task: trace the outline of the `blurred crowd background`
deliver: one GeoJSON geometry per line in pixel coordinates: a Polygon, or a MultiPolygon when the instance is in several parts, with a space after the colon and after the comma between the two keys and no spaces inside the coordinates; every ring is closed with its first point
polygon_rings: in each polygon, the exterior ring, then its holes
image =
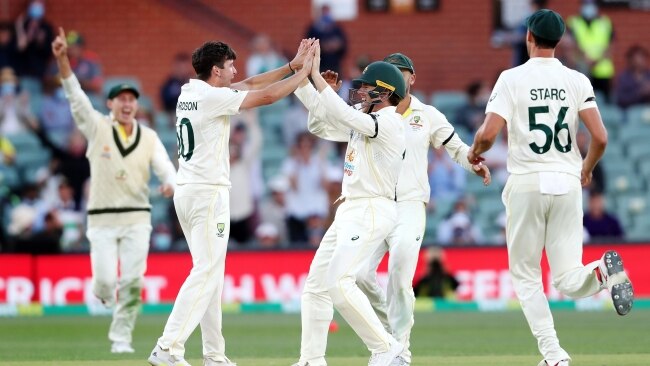
{"type": "MultiPolygon", "coordinates": [[[[589,75],[596,90],[598,104],[610,138],[605,157],[595,170],[593,184],[584,191],[585,242],[650,241],[650,77],[650,7],[647,1],[628,1],[622,6],[607,6],[608,1],[545,1],[499,0],[477,2],[435,1],[364,1],[350,0],[314,1],[238,1],[164,0],[75,2],[68,0],[0,0],[0,241],[0,252],[41,253],[87,252],[85,233],[85,208],[89,175],[85,140],[75,128],[49,46],[59,25],[66,28],[71,66],[96,109],[106,114],[106,93],[114,84],[127,80],[141,88],[137,121],[156,129],[172,158],[176,160],[175,104],[182,85],[194,75],[189,54],[206,39],[224,40],[238,52],[236,81],[281,66],[291,59],[301,37],[319,37],[323,52],[321,68],[338,71],[345,83],[340,93],[346,100],[349,83],[370,62],[393,52],[402,52],[414,59],[417,78],[412,94],[443,112],[465,142],[471,144],[475,130],[483,122],[484,108],[500,71],[526,62],[524,18],[540,6],[560,10],[569,27],[555,55],[566,65],[589,75]]],[[[306,132],[307,110],[292,96],[272,105],[233,117],[230,145],[231,179],[231,245],[233,249],[315,248],[332,220],[340,190],[345,145],[322,141],[306,132]]],[[[446,246],[475,245],[503,245],[505,216],[500,194],[507,177],[506,164],[507,136],[505,132],[485,157],[495,179],[489,187],[457,166],[443,150],[431,150],[428,170],[431,192],[424,243],[446,246]]],[[[187,249],[171,200],[158,196],[155,178],[151,183],[152,226],[152,251],[181,251],[187,249]]],[[[584,152],[590,139],[582,129],[575,144],[584,152]]]]}

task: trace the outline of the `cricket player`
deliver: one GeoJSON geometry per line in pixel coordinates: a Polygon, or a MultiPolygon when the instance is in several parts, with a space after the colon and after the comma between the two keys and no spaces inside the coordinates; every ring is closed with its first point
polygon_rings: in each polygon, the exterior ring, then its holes
{"type": "Polygon", "coordinates": [[[152,227],[151,222],[148,181],[151,167],[162,183],[159,189],[164,196],[171,197],[174,191],[175,169],[161,141],[153,130],[136,122],[135,115],[138,108],[139,91],[130,84],[119,84],[109,91],[107,105],[111,112],[106,116],[95,110],[72,71],[67,54],[67,44],[64,31],[61,27],[51,46],[59,69],[65,94],[70,103],[73,117],[76,125],[88,141],[86,155],[90,163],[91,173],[88,209],[88,225],[87,236],[90,242],[93,293],[107,306],[115,306],[108,337],[112,342],[111,353],[132,353],[132,334],[141,301],[141,294],[152,227]],[[118,263],[120,276],[118,280],[118,263]],[[117,302],[115,297],[117,288],[117,302]]]}
{"type": "Polygon", "coordinates": [[[403,346],[385,330],[367,298],[356,284],[357,274],[367,268],[370,256],[385,239],[396,222],[395,191],[405,149],[404,126],[395,108],[405,95],[406,89],[403,77],[396,67],[382,61],[371,63],[359,78],[354,80],[355,88],[350,91],[351,104],[360,103],[361,110],[348,106],[328,84],[319,72],[320,52],[317,48],[311,75],[314,85],[305,82],[295,93],[309,111],[308,127],[310,132],[326,140],[348,142],[345,157],[341,199],[345,200],[338,208],[333,222],[323,238],[312,262],[303,292],[301,305],[302,325],[301,354],[297,366],[326,366],[325,355],[328,328],[333,316],[333,305],[364,342],[371,354],[368,366],[387,366],[403,351],[403,346]]]}
{"type": "Polygon", "coordinates": [[[221,298],[224,279],[225,259],[230,225],[229,206],[229,152],[230,116],[238,114],[242,110],[272,103],[290,94],[310,74],[314,51],[313,39],[301,41],[295,58],[283,67],[231,84],[237,72],[234,63],[237,54],[225,43],[208,41],[192,53],[192,64],[197,76],[182,87],[176,108],[179,167],[176,180],[177,189],[174,195],[174,203],[181,226],[188,243],[193,262],[193,268],[181,288],[162,335],[158,340],[148,360],[151,365],[162,366],[189,365],[184,359],[184,344],[196,327],[201,326],[203,345],[204,366],[235,366],[225,355],[225,343],[222,334],[221,298]],[[281,81],[284,76],[298,69],[293,75],[281,81]]]}
{"type": "Polygon", "coordinates": [[[561,293],[573,297],[590,296],[605,288],[610,291],[616,311],[623,316],[631,310],[633,302],[632,285],[624,270],[622,260],[616,251],[610,250],[604,253],[602,260],[582,265],[582,187],[590,183],[594,167],[605,151],[608,136],[596,104],[593,89],[587,77],[562,65],[554,56],[554,51],[565,30],[565,24],[561,16],[552,10],[541,9],[528,18],[526,40],[530,60],[523,65],[505,71],[500,75],[487,105],[485,121],[477,132],[468,156],[469,162],[474,162],[491,147],[499,131],[506,125],[508,132],[508,156],[507,167],[510,174],[502,195],[507,217],[506,232],[510,272],[516,292],[529,325],[544,358],[538,366],[568,366],[571,358],[559,345],[547,299],[544,294],[540,260],[545,249],[553,278],[553,284],[561,293]],[[583,161],[575,142],[579,124],[581,118],[591,136],[591,143],[583,161]]]}
{"type": "Polygon", "coordinates": [[[397,112],[401,114],[405,130],[406,143],[406,153],[397,186],[397,223],[390,234],[372,255],[367,272],[357,280],[357,284],[368,297],[383,324],[404,347],[403,352],[392,365],[411,365],[411,354],[409,347],[410,332],[414,323],[413,311],[415,300],[412,285],[425,228],[426,205],[430,197],[430,186],[428,180],[428,154],[430,145],[437,149],[444,148],[454,161],[465,169],[482,177],[485,185],[491,184],[489,168],[481,163],[474,166],[465,159],[470,147],[463,143],[443,114],[433,107],[426,105],[410,94],[410,89],[416,78],[413,64],[410,58],[400,53],[396,53],[388,56],[383,60],[398,67],[402,73],[407,87],[406,96],[397,107],[397,112]],[[377,283],[376,276],[377,268],[386,252],[390,252],[388,268],[388,286],[386,295],[377,283]]]}

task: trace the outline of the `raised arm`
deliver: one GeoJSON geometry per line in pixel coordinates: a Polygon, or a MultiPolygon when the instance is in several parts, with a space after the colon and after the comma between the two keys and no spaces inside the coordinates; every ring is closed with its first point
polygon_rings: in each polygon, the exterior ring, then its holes
{"type": "Polygon", "coordinates": [[[311,68],[311,64],[313,60],[313,53],[314,47],[313,45],[309,48],[307,57],[305,59],[305,65],[293,75],[288,78],[273,83],[260,90],[253,90],[248,92],[241,105],[239,110],[252,108],[273,103],[295,91],[297,88],[307,77],[311,68]]]}
{"type": "Polygon", "coordinates": [[[75,124],[88,140],[94,136],[96,129],[95,120],[103,116],[93,108],[92,104],[87,96],[83,91],[76,77],[72,71],[67,54],[67,42],[63,28],[59,28],[59,32],[52,44],[52,51],[58,66],[62,80],[62,84],[67,98],[69,100],[72,113],[75,124]]]}
{"type": "Polygon", "coordinates": [[[265,88],[274,83],[284,78],[285,76],[303,68],[303,65],[314,39],[302,39],[295,57],[285,65],[276,69],[257,75],[252,76],[240,82],[232,84],[232,88],[240,90],[257,90],[265,88]]]}

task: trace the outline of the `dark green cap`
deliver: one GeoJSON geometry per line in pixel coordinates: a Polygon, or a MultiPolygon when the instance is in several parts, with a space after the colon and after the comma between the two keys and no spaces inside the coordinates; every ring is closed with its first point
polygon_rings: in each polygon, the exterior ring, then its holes
{"type": "Polygon", "coordinates": [[[137,99],[138,97],[139,99],[139,92],[136,87],[131,84],[127,83],[120,83],[111,88],[108,94],[108,99],[112,99],[114,98],[121,93],[125,91],[129,91],[133,93],[137,99]]]}
{"type": "Polygon", "coordinates": [[[546,9],[541,9],[530,16],[527,20],[526,24],[531,33],[541,38],[551,41],[559,41],[561,38],[565,30],[565,23],[560,14],[552,10],[546,9]]]}
{"type": "Polygon", "coordinates": [[[387,56],[382,60],[394,65],[400,69],[404,69],[409,71],[414,74],[415,73],[413,63],[410,58],[405,55],[401,53],[394,53],[387,56]]]}

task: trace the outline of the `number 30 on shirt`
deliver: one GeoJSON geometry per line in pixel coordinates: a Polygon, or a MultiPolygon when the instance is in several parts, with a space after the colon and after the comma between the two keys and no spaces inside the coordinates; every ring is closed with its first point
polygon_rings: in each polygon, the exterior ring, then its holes
{"type": "Polygon", "coordinates": [[[193,154],[194,146],[195,148],[193,129],[190,120],[187,118],[182,118],[176,127],[176,132],[178,152],[179,157],[184,159],[185,161],[189,161],[193,154]]]}

